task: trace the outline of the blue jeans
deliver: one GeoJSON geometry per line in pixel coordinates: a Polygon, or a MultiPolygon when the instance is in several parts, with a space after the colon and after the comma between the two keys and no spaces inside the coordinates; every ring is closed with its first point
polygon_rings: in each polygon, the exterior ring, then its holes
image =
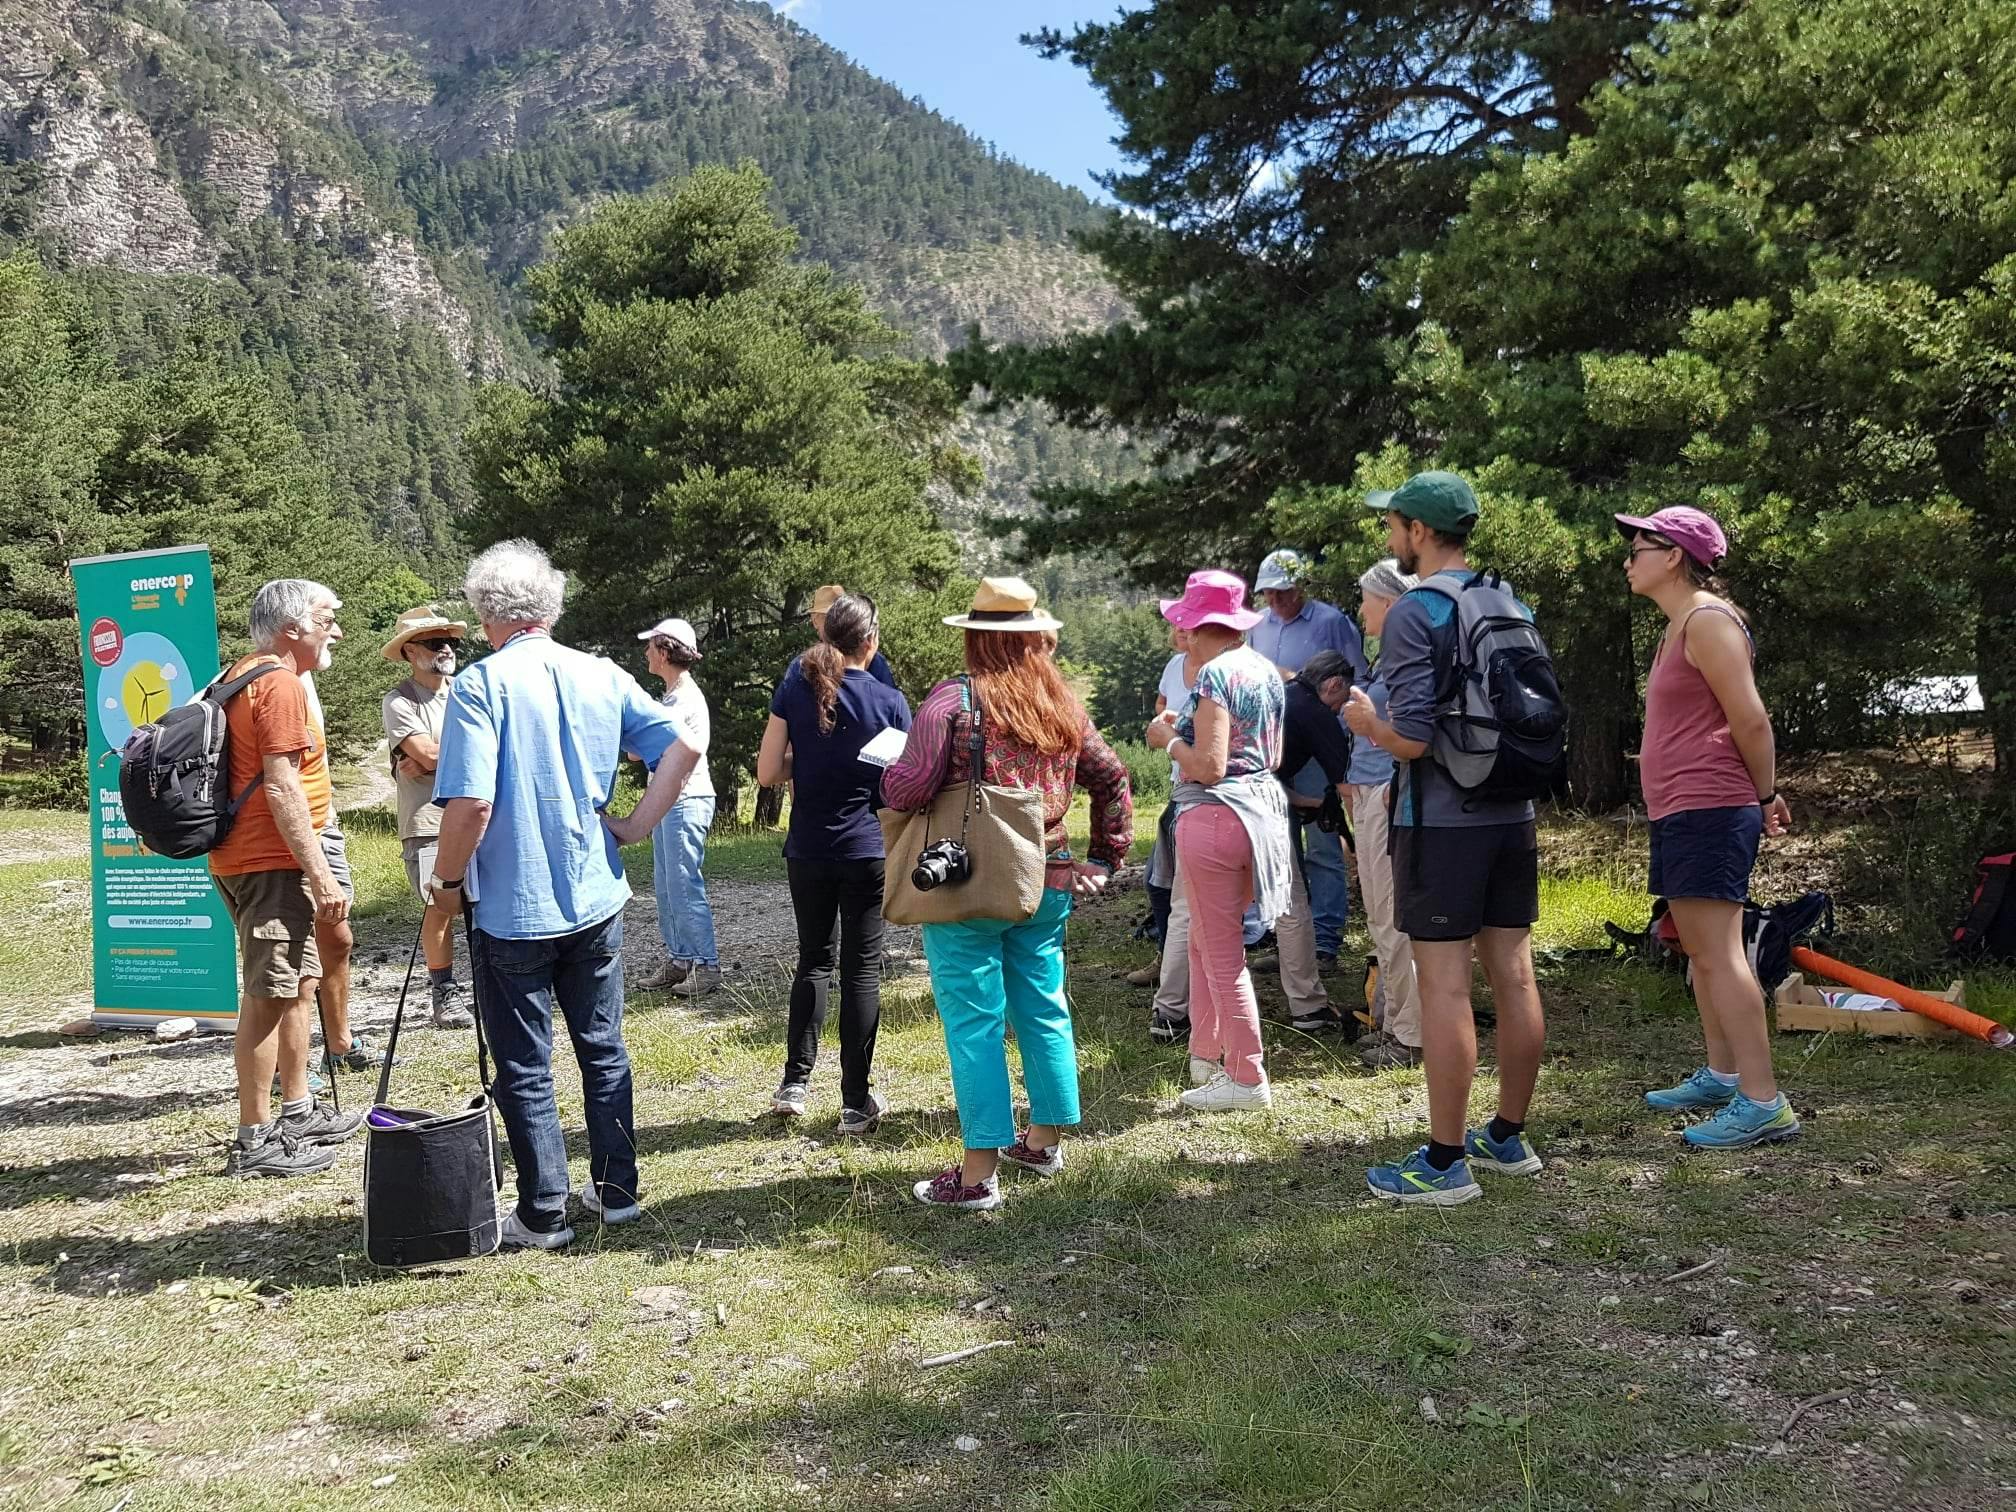
{"type": "Polygon", "coordinates": [[[590,1174],[606,1207],[634,1203],[638,1188],[630,1064],[622,1036],[623,986],[621,912],[602,922],[566,936],[530,940],[502,939],[474,930],[472,948],[477,1000],[497,1065],[492,1093],[503,1120],[517,1175],[517,1217],[532,1232],[554,1232],[564,1227],[570,1186],[566,1147],[556,1105],[552,1069],[555,1008],[565,1023],[581,1075],[590,1155],[590,1174]]]}
{"type": "Polygon", "coordinates": [[[1017,1133],[1006,1054],[1006,1033],[1012,1029],[1020,1052],[1032,1123],[1068,1126],[1080,1122],[1079,1085],[1074,1033],[1065,987],[1064,937],[1073,895],[1063,889],[1046,889],[1035,915],[1023,922],[984,919],[922,926],[922,938],[947,1048],[964,1146],[968,1149],[998,1149],[1014,1143],[1017,1133]]]}
{"type": "MultiPolygon", "coordinates": [[[[1311,905],[1318,954],[1335,957],[1339,950],[1349,907],[1349,882],[1341,835],[1324,831],[1313,824],[1290,826],[1300,846],[1305,878],[1311,905]]],[[[1293,792],[1305,797],[1321,797],[1329,783],[1319,763],[1312,760],[1294,777],[1293,792]]]]}
{"type": "Polygon", "coordinates": [[[715,929],[703,876],[706,840],[716,809],[716,798],[712,795],[680,799],[654,829],[653,882],[661,937],[668,960],[710,966],[719,965],[715,929]]]}

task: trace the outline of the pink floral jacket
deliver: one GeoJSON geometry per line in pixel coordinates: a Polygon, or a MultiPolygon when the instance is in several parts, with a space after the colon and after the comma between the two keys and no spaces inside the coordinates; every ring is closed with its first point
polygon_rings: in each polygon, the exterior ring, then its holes
{"type": "MultiPolygon", "coordinates": [[[[1044,794],[1045,844],[1050,864],[1045,885],[1068,888],[1072,858],[1064,825],[1074,786],[1083,786],[1092,797],[1089,858],[1116,871],[1124,863],[1133,841],[1131,790],[1125,765],[1086,718],[1078,751],[1043,754],[1007,737],[990,721],[985,723],[986,767],[982,780],[991,785],[1040,790],[1044,794]]],[[[904,754],[882,774],[884,804],[906,812],[925,808],[940,789],[969,780],[971,713],[963,708],[961,680],[951,679],[937,685],[918,708],[904,754]]]]}

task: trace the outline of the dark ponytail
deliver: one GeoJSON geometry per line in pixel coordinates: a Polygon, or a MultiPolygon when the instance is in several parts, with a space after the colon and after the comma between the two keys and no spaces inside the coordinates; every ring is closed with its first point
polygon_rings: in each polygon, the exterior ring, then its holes
{"type": "Polygon", "coordinates": [[[802,656],[801,671],[813,691],[821,735],[832,733],[837,702],[848,659],[854,658],[879,633],[875,604],[866,595],[842,594],[826,612],[822,639],[802,656]]]}

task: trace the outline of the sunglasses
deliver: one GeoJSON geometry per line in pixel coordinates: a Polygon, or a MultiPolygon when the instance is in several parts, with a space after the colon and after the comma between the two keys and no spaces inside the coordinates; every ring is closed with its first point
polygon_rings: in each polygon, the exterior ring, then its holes
{"type": "Polygon", "coordinates": [[[416,639],[411,643],[437,654],[444,650],[458,650],[461,643],[459,639],[450,637],[416,639]]]}
{"type": "Polygon", "coordinates": [[[1637,555],[1649,553],[1662,553],[1680,548],[1675,546],[1668,545],[1664,546],[1638,546],[1626,551],[1626,561],[1634,560],[1637,555]]]}

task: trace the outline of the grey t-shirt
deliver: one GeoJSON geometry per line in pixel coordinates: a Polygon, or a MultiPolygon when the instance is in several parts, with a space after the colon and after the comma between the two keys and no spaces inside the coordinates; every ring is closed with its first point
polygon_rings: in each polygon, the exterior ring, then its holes
{"type": "MultiPolygon", "coordinates": [[[[381,716],[389,747],[395,750],[410,735],[424,735],[438,745],[452,680],[446,677],[431,695],[409,677],[395,686],[382,699],[381,716]]],[[[403,840],[438,835],[443,811],[433,804],[434,774],[429,772],[408,778],[395,768],[398,835],[403,840]]]]}
{"type": "MultiPolygon", "coordinates": [[[[1431,589],[1417,588],[1403,595],[1389,611],[1382,636],[1379,669],[1389,692],[1388,716],[1396,732],[1410,740],[1430,741],[1434,731],[1436,669],[1450,666],[1454,648],[1456,602],[1431,589]]],[[[1531,802],[1487,802],[1475,799],[1451,779],[1429,753],[1411,762],[1397,762],[1394,777],[1394,825],[1412,827],[1415,823],[1415,780],[1417,768],[1421,783],[1421,821],[1427,828],[1467,828],[1532,821],[1535,812],[1531,802]]],[[[1475,574],[1468,570],[1452,570],[1444,575],[1466,584],[1475,574]]]]}

